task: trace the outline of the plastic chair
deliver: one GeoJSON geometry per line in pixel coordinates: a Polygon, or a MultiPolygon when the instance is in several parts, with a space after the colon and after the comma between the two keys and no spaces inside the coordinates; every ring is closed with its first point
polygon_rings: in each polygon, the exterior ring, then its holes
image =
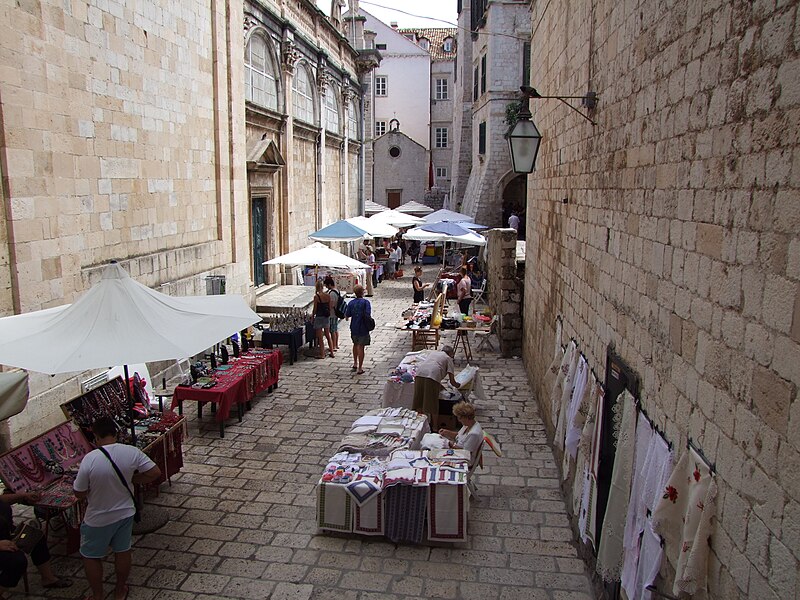
{"type": "Polygon", "coordinates": [[[479,465],[482,469],[482,452],[485,441],[482,441],[477,452],[477,456],[473,464],[470,465],[468,470],[467,483],[468,490],[470,495],[475,498],[477,497],[477,486],[475,482],[475,474],[479,465]]]}
{"type": "Polygon", "coordinates": [[[491,336],[494,335],[496,339],[498,338],[497,329],[499,326],[499,320],[497,315],[494,315],[490,322],[488,331],[475,331],[475,336],[479,341],[476,347],[476,351],[482,350],[485,345],[488,345],[490,349],[494,351],[495,348],[491,340],[491,336]]]}

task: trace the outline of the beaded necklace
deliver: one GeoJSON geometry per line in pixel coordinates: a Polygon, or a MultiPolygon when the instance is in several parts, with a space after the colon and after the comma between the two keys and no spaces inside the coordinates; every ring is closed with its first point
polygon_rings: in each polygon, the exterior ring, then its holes
{"type": "Polygon", "coordinates": [[[44,466],[46,470],[57,475],[63,475],[64,470],[60,463],[56,459],[56,455],[51,445],[45,444],[50,455],[49,460],[41,450],[37,444],[32,444],[29,446],[29,450],[44,466]]]}
{"type": "Polygon", "coordinates": [[[45,473],[42,469],[38,468],[35,459],[34,461],[32,456],[33,466],[29,466],[17,453],[10,455],[12,461],[20,474],[22,474],[24,478],[32,482],[39,483],[45,479],[45,473]]]}

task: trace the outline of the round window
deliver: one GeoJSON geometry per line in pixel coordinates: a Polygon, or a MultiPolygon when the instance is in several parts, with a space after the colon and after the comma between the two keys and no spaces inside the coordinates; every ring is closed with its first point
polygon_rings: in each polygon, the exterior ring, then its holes
{"type": "Polygon", "coordinates": [[[396,146],[392,146],[389,150],[389,155],[394,158],[396,158],[400,156],[401,152],[400,148],[396,146]]]}

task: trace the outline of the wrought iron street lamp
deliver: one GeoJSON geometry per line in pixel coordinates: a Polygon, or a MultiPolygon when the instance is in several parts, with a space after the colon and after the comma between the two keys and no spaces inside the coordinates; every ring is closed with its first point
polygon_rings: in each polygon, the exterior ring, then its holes
{"type": "Polygon", "coordinates": [[[508,135],[513,171],[519,173],[531,173],[534,169],[542,136],[532,119],[529,104],[531,98],[538,99],[546,99],[551,98],[559,100],[593,124],[597,124],[586,115],[565,100],[570,99],[580,99],[585,107],[591,110],[597,106],[597,94],[589,91],[585,96],[541,96],[536,89],[528,86],[522,86],[520,89],[522,93],[521,107],[516,122],[508,135]]]}

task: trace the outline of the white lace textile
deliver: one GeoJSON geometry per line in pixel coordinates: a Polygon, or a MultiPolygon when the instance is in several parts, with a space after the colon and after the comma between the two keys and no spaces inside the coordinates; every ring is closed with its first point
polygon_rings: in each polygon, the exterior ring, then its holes
{"type": "Polygon", "coordinates": [[[653,530],[664,538],[666,556],[676,572],[672,594],[679,595],[683,593],[692,595],[705,593],[707,581],[708,539],[712,535],[717,491],[716,478],[704,461],[690,447],[678,462],[653,513],[653,530]]]}
{"type": "Polygon", "coordinates": [[[577,347],[574,341],[570,341],[560,363],[556,375],[556,379],[551,394],[551,417],[554,426],[557,422],[561,405],[561,399],[565,380],[569,372],[574,357],[577,352],[577,347]]]}
{"type": "Polygon", "coordinates": [[[594,385],[590,384],[590,379],[593,380],[590,367],[585,359],[581,356],[575,379],[575,383],[567,414],[565,442],[565,453],[575,459],[577,455],[577,451],[580,440],[588,404],[594,385]]]}
{"type": "Polygon", "coordinates": [[[584,427],[581,449],[588,458],[585,470],[585,480],[581,498],[581,504],[579,516],[579,529],[582,541],[589,543],[595,548],[596,514],[596,494],[600,449],[599,445],[603,422],[604,400],[604,390],[598,383],[595,387],[593,403],[584,427]]]}
{"type": "Polygon", "coordinates": [[[579,363],[582,361],[582,357],[575,347],[570,364],[562,385],[557,424],[554,436],[554,443],[558,448],[563,449],[564,445],[567,416],[569,402],[571,398],[579,363]]]}
{"type": "Polygon", "coordinates": [[[606,511],[603,522],[601,539],[597,557],[596,570],[603,580],[611,582],[619,581],[623,562],[623,541],[625,521],[630,492],[633,462],[633,450],[636,427],[636,412],[633,397],[626,389],[618,398],[614,410],[622,412],[617,443],[611,484],[606,511]]]}

